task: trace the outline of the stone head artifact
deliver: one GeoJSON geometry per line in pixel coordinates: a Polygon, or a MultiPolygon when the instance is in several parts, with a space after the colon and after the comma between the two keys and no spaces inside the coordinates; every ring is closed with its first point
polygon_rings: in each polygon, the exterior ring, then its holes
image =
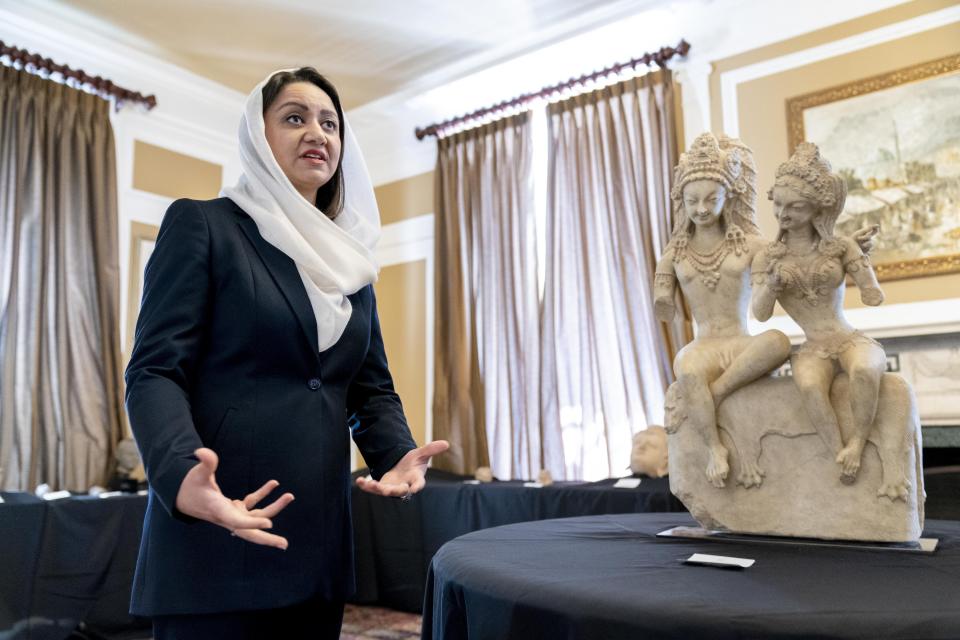
{"type": "Polygon", "coordinates": [[[775,202],[775,213],[781,228],[779,236],[785,231],[784,224],[789,228],[790,224],[797,221],[776,204],[786,198],[798,206],[804,204],[811,209],[812,216],[811,223],[819,236],[822,247],[834,238],[834,226],[843,208],[847,191],[846,184],[842,177],[832,172],[831,164],[820,156],[818,147],[811,143],[805,142],[800,144],[789,160],[781,164],[777,169],[775,183],[768,193],[768,198],[775,202]]]}
{"type": "Polygon", "coordinates": [[[649,426],[648,428],[635,434],[632,440],[631,462],[630,467],[632,472],[636,474],[642,474],[652,477],[662,477],[668,474],[668,457],[667,434],[664,428],[660,426],[649,426]]]}
{"type": "Polygon", "coordinates": [[[674,235],[690,233],[695,222],[685,206],[684,192],[689,185],[709,181],[722,187],[722,219],[726,228],[734,226],[741,228],[745,233],[759,233],[755,220],[756,192],[756,172],[751,151],[740,141],[723,135],[717,136],[708,132],[697,137],[688,151],[682,154],[675,169],[674,185],[671,191],[671,198],[674,204],[674,235]]]}

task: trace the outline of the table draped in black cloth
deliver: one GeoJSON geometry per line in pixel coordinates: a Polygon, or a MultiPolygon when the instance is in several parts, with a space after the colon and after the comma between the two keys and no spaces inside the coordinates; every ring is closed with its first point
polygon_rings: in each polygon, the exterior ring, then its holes
{"type": "Polygon", "coordinates": [[[134,565],[139,544],[146,499],[135,494],[105,498],[79,496],[47,502],[28,494],[4,493],[0,511],[0,629],[0,638],[50,640],[68,637],[82,621],[91,628],[110,630],[139,626],[127,612],[134,565]]]}
{"type": "Polygon", "coordinates": [[[360,604],[376,604],[406,611],[420,612],[423,602],[425,581],[431,558],[442,545],[455,537],[480,529],[518,522],[583,515],[648,512],[685,511],[683,505],[670,492],[667,478],[643,478],[639,487],[631,489],[613,488],[614,480],[586,483],[560,483],[540,488],[525,487],[521,481],[495,482],[476,485],[464,484],[462,477],[431,469],[427,474],[427,486],[409,502],[368,494],[355,488],[352,495],[355,542],[357,590],[353,602],[360,604]]]}
{"type": "Polygon", "coordinates": [[[686,514],[633,514],[574,518],[515,524],[471,533],[445,544],[433,558],[428,578],[422,636],[423,640],[487,640],[689,638],[867,638],[960,639],[960,521],[928,521],[924,535],[941,539],[935,554],[792,545],[769,545],[655,538],[658,532],[676,525],[696,525],[686,514]],[[755,566],[740,571],[682,564],[694,552],[756,559],[755,566]]]}

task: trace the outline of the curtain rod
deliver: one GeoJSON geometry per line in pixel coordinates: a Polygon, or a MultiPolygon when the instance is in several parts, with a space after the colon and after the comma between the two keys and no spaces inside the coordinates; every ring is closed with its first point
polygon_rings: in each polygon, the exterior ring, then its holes
{"type": "Polygon", "coordinates": [[[37,72],[60,73],[64,80],[73,79],[84,85],[89,85],[95,90],[96,94],[105,99],[110,96],[117,98],[117,105],[126,101],[143,104],[149,109],[156,107],[157,101],[154,95],[145,96],[140,93],[116,85],[110,80],[97,76],[90,76],[82,70],[74,70],[67,66],[57,64],[52,60],[16,47],[8,46],[0,40],[0,57],[8,56],[12,64],[21,63],[27,72],[43,75],[37,72]],[[26,69],[28,65],[33,69],[26,69]]]}
{"type": "Polygon", "coordinates": [[[428,136],[438,136],[445,129],[504,110],[520,106],[538,99],[547,97],[573,87],[582,85],[613,73],[620,74],[624,69],[633,68],[641,64],[648,65],[654,62],[662,68],[675,55],[686,56],[691,46],[686,40],[682,39],[676,47],[661,47],[658,51],[646,53],[625,63],[618,63],[592,73],[573,78],[561,83],[545,87],[536,92],[524,94],[488,107],[481,108],[473,112],[422,128],[415,128],[415,136],[419,141],[428,136]]]}

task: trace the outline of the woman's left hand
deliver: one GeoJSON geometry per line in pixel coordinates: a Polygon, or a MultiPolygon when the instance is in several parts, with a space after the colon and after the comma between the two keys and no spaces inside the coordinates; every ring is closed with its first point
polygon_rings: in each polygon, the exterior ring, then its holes
{"type": "Polygon", "coordinates": [[[449,443],[443,440],[439,440],[428,443],[424,446],[408,452],[392,469],[382,476],[379,481],[363,477],[357,479],[356,483],[359,488],[367,492],[385,496],[398,497],[405,497],[419,492],[425,485],[425,474],[430,458],[446,451],[449,447],[449,443]]]}

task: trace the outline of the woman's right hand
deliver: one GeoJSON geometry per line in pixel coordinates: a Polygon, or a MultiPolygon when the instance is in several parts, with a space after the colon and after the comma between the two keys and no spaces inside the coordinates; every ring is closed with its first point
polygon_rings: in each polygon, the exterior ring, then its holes
{"type": "Polygon", "coordinates": [[[218,464],[217,454],[209,448],[200,448],[194,452],[200,462],[188,472],[182,482],[176,498],[176,508],[183,514],[221,526],[231,531],[233,535],[253,543],[287,550],[288,542],[285,538],[265,531],[272,528],[271,518],[284,509],[294,498],[293,494],[287,492],[263,509],[254,508],[280,484],[275,480],[270,480],[259,489],[240,500],[232,500],[223,495],[215,479],[215,474],[218,464]]]}

